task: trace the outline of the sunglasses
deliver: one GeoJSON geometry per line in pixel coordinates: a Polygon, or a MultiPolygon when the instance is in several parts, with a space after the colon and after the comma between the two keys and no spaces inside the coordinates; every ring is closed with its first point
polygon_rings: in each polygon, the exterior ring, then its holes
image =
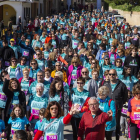
{"type": "Polygon", "coordinates": [[[96,64],[97,63],[92,62],[92,64],[96,64]]]}
{"type": "Polygon", "coordinates": [[[24,41],[27,42],[29,43],[29,41],[24,41]]]}
{"type": "Polygon", "coordinates": [[[82,85],[84,83],[81,82],[77,82],[77,84],[82,85]]]}
{"type": "Polygon", "coordinates": [[[73,62],[74,65],[74,63],[77,64],[77,62],[73,62]]]}
{"type": "Polygon", "coordinates": [[[18,61],[11,61],[14,63],[15,62],[16,63],[18,61]]]}
{"type": "Polygon", "coordinates": [[[121,63],[121,61],[117,61],[117,63],[121,63]]]}
{"type": "Polygon", "coordinates": [[[57,65],[55,66],[59,66],[61,65],[57,65]]]}
{"type": "Polygon", "coordinates": [[[115,75],[116,74],[112,73],[113,74],[109,73],[109,76],[112,76],[110,75],[115,76],[115,75]]]}
{"type": "Polygon", "coordinates": [[[122,53],[120,52],[119,52],[117,53],[122,53]]]}
{"type": "Polygon", "coordinates": [[[104,60],[108,60],[110,59],[106,59],[104,60]]]}
{"type": "Polygon", "coordinates": [[[31,65],[36,65],[36,63],[31,63],[31,65]]]}
{"type": "Polygon", "coordinates": [[[87,74],[87,72],[82,72],[83,74],[87,74]]]}
{"type": "Polygon", "coordinates": [[[35,54],[38,55],[42,55],[40,54],[35,54]]]}

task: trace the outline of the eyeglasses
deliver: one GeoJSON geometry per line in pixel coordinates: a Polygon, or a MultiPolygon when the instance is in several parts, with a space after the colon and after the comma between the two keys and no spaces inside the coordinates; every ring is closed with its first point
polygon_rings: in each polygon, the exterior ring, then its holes
{"type": "Polygon", "coordinates": [[[117,74],[111,73],[113,74],[109,73],[109,76],[112,76],[110,75],[115,76],[117,74]]]}
{"type": "Polygon", "coordinates": [[[11,62],[16,63],[18,61],[13,61],[11,62]]]}
{"type": "Polygon", "coordinates": [[[84,84],[85,83],[79,82],[76,83],[80,85],[84,84]]]}
{"type": "Polygon", "coordinates": [[[110,48],[113,50],[114,50],[114,48],[110,48]]]}
{"type": "Polygon", "coordinates": [[[92,62],[92,64],[97,64],[94,62],[92,62]]]}
{"type": "Polygon", "coordinates": [[[36,63],[31,63],[31,65],[36,65],[36,63]]]}
{"type": "Polygon", "coordinates": [[[99,103],[94,103],[96,104],[89,104],[90,107],[95,106],[99,103]]]}
{"type": "Polygon", "coordinates": [[[92,60],[92,58],[87,58],[90,60],[92,60]]]}
{"type": "Polygon", "coordinates": [[[117,61],[117,63],[121,63],[121,61],[117,61]]]}
{"type": "Polygon", "coordinates": [[[99,94],[99,96],[106,96],[103,94],[99,94]]]}
{"type": "Polygon", "coordinates": [[[82,74],[87,74],[87,72],[82,72],[82,74]]]}
{"type": "Polygon", "coordinates": [[[58,110],[58,108],[50,108],[50,110],[58,110]]]}
{"type": "Polygon", "coordinates": [[[72,62],[74,65],[74,63],[77,64],[77,62],[72,62]]]}
{"type": "Polygon", "coordinates": [[[25,42],[29,43],[29,41],[25,41],[25,42]]]}
{"type": "Polygon", "coordinates": [[[36,76],[42,77],[44,75],[38,75],[36,76]]]}
{"type": "Polygon", "coordinates": [[[106,59],[104,60],[108,60],[110,59],[106,59]]]}
{"type": "Polygon", "coordinates": [[[57,65],[55,66],[59,66],[61,65],[57,65]]]}
{"type": "Polygon", "coordinates": [[[119,52],[117,53],[122,53],[120,52],[119,52]]]}

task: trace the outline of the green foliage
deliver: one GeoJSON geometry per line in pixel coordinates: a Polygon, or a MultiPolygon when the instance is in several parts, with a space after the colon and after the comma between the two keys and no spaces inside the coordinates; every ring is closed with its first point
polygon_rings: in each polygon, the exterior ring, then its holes
{"type": "MultiPolygon", "coordinates": [[[[139,6],[136,6],[129,3],[131,1],[129,0],[104,0],[105,2],[109,4],[109,6],[110,6],[114,9],[119,9],[125,11],[135,11],[140,12],[140,6],[139,4],[138,4],[139,6]]],[[[136,2],[139,3],[140,1],[140,0],[137,0],[139,1],[137,2],[138,1],[136,0],[134,1],[136,2]]]]}

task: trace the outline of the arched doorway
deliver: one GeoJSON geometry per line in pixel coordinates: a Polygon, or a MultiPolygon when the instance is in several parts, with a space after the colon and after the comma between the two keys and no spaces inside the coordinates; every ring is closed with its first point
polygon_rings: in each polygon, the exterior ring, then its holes
{"type": "Polygon", "coordinates": [[[7,4],[6,4],[4,5],[3,6],[3,15],[4,25],[7,26],[8,26],[10,20],[12,20],[12,21],[15,26],[16,22],[16,13],[15,9],[11,6],[7,4]]]}

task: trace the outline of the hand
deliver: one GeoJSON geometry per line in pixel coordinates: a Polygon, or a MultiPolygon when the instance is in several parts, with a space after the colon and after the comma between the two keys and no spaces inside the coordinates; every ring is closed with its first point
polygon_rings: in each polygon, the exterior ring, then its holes
{"type": "Polygon", "coordinates": [[[107,113],[110,118],[113,114],[113,113],[111,110],[107,112],[107,113]]]}
{"type": "Polygon", "coordinates": [[[32,130],[30,133],[33,137],[34,135],[33,131],[32,130]]]}
{"type": "Polygon", "coordinates": [[[4,139],[5,135],[5,133],[4,131],[1,135],[1,137],[3,137],[4,139]]]}
{"type": "Polygon", "coordinates": [[[4,79],[10,80],[10,78],[9,74],[8,74],[4,76],[4,79]]]}

